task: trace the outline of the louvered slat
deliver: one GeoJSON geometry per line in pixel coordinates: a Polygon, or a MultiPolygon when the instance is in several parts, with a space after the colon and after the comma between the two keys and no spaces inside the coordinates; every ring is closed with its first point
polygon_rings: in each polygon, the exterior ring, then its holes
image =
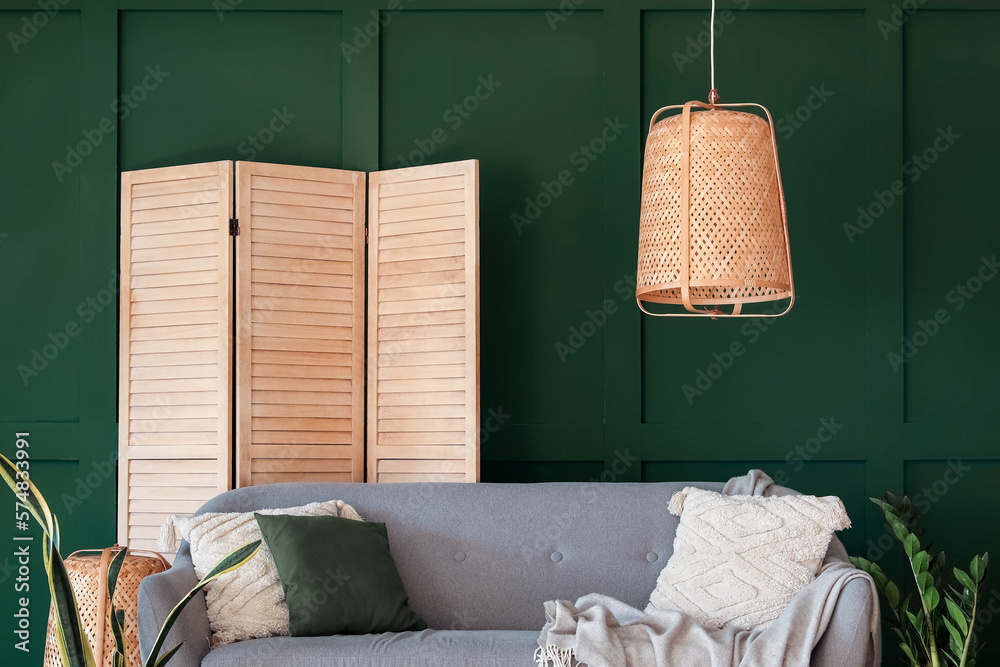
{"type": "Polygon", "coordinates": [[[478,162],[465,162],[378,172],[370,175],[369,204],[369,285],[368,481],[372,482],[479,481],[479,391],[478,162]]]}
{"type": "Polygon", "coordinates": [[[231,488],[232,248],[227,224],[232,214],[233,163],[221,162],[122,173],[120,332],[119,542],[133,548],[155,548],[156,533],[168,513],[190,513],[210,498],[231,488]]]}
{"type": "Polygon", "coordinates": [[[361,172],[238,162],[236,198],[241,230],[238,240],[237,311],[237,484],[241,486],[292,481],[364,481],[364,270],[365,174],[361,172]]]}

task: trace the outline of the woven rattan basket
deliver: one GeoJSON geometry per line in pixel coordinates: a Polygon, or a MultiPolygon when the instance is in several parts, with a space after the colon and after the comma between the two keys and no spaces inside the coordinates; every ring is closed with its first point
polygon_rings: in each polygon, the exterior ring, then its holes
{"type": "Polygon", "coordinates": [[[733,104],[722,105],[691,102],[684,105],[665,107],[652,116],[646,146],[643,172],[636,297],[640,308],[649,314],[739,315],[744,304],[790,299],[783,312],[763,311],[743,316],[779,315],[791,309],[794,297],[784,198],[780,178],[773,124],[766,109],[757,105],[733,104]],[[683,305],[686,313],[649,313],[642,302],[683,305]],[[768,117],[726,108],[758,106],[768,117]],[[682,109],[681,113],[656,122],[659,116],[670,109],[682,109]],[[719,311],[721,305],[733,306],[731,312],[719,311]]]}
{"type": "MultiPolygon", "coordinates": [[[[107,571],[112,558],[119,550],[119,546],[101,550],[88,550],[75,552],[64,560],[77,601],[83,626],[92,648],[98,666],[111,667],[114,649],[114,640],[108,625],[107,571]]],[[[116,586],[114,604],[116,608],[125,610],[125,628],[128,645],[126,658],[128,667],[141,667],[137,631],[137,605],[139,584],[145,576],[165,571],[170,566],[161,555],[154,552],[130,552],[121,568],[116,586]]],[[[59,650],[54,616],[50,610],[44,661],[44,667],[63,667],[63,662],[59,650]]]]}

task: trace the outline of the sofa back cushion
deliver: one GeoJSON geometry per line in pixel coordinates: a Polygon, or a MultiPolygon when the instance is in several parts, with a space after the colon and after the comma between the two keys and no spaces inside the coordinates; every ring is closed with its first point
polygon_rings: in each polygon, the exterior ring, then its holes
{"type": "MultiPolygon", "coordinates": [[[[471,484],[437,483],[399,484],[294,483],[247,487],[222,494],[205,504],[198,512],[246,512],[264,508],[290,507],[323,500],[341,499],[354,506],[366,520],[386,523],[392,553],[414,610],[424,618],[430,628],[442,630],[539,630],[545,620],[542,604],[549,599],[574,599],[593,592],[609,595],[641,609],[645,604],[671,554],[678,518],[667,511],[671,496],[689,483],[617,483],[471,484]]],[[[698,484],[702,489],[721,490],[722,484],[698,484]]]]}

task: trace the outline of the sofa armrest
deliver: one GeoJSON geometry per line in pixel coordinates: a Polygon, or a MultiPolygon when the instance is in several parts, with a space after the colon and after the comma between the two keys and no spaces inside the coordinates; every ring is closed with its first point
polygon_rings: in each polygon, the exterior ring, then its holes
{"type": "Polygon", "coordinates": [[[876,649],[872,644],[872,635],[870,629],[873,607],[878,601],[873,599],[870,584],[862,579],[855,579],[847,583],[841,592],[829,624],[812,653],[811,667],[868,667],[873,664],[876,649]]]}
{"type": "MultiPolygon", "coordinates": [[[[141,581],[138,596],[138,634],[141,657],[145,663],[163,623],[176,604],[197,585],[198,579],[195,573],[188,546],[184,541],[171,568],[164,572],[146,577],[141,581]]],[[[191,600],[177,619],[167,638],[160,655],[182,641],[183,646],[170,662],[170,667],[200,667],[203,658],[208,654],[211,643],[211,635],[204,590],[191,600]]]]}

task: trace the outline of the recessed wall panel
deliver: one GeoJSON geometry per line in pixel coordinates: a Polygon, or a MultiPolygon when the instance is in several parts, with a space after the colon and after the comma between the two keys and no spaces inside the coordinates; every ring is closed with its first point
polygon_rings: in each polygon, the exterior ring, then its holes
{"type": "MultiPolygon", "coordinates": [[[[80,289],[80,167],[99,150],[103,133],[81,126],[80,13],[65,10],[45,20],[41,29],[31,23],[33,12],[0,11],[0,35],[4,35],[0,56],[0,105],[3,121],[0,125],[0,199],[3,203],[0,226],[0,310],[4,315],[4,326],[0,327],[0,349],[4,349],[4,363],[0,377],[0,421],[71,421],[79,418],[80,339],[98,318],[114,320],[115,292],[84,294],[80,289]],[[104,300],[87,304],[87,298],[104,300]]],[[[109,268],[106,282],[116,289],[114,273],[109,268]]]]}
{"type": "Polygon", "coordinates": [[[341,167],[342,107],[342,20],[340,12],[276,11],[219,11],[124,11],[120,19],[120,169],[129,170],[228,159],[328,167],[341,167]]]}
{"type": "Polygon", "coordinates": [[[905,25],[905,151],[900,177],[907,190],[905,194],[905,331],[896,348],[885,351],[880,362],[905,376],[906,422],[945,422],[990,421],[996,409],[996,379],[1000,373],[1000,356],[995,352],[1000,324],[1000,227],[992,193],[996,190],[997,157],[1000,153],[1000,129],[995,122],[983,123],[983,113],[1000,107],[1000,12],[930,12],[915,13],[905,25]]]}
{"type": "MultiPolygon", "coordinates": [[[[599,423],[603,418],[603,331],[587,315],[601,318],[604,286],[603,266],[605,150],[620,136],[620,123],[634,124],[634,119],[606,117],[604,94],[603,14],[580,9],[554,29],[546,11],[406,11],[394,15],[383,31],[380,59],[380,167],[386,169],[477,158],[482,166],[480,176],[482,407],[508,413],[512,424],[563,423],[599,423]]],[[[491,456],[489,443],[483,447],[483,458],[491,456]]]]}

